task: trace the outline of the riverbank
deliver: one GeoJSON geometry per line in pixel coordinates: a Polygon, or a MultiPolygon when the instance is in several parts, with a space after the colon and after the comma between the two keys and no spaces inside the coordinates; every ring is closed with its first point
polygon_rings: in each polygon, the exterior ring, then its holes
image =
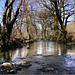
{"type": "Polygon", "coordinates": [[[54,41],[60,43],[62,43],[70,45],[75,45],[75,34],[74,36],[75,33],[71,33],[67,32],[66,39],[64,38],[62,33],[60,32],[62,31],[56,30],[52,30],[49,34],[49,35],[46,40],[50,41],[54,41]]]}
{"type": "MultiPolygon", "coordinates": [[[[32,39],[28,40],[30,39],[20,38],[15,38],[11,40],[10,40],[6,48],[6,50],[14,49],[19,48],[21,48],[27,44],[34,43],[32,42],[37,41],[32,39]]],[[[3,50],[2,47],[1,50],[3,50]]]]}

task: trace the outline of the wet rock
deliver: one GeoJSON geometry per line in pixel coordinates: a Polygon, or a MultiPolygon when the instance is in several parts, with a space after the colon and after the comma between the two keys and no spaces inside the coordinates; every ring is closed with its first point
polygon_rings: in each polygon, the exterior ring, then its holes
{"type": "Polygon", "coordinates": [[[44,56],[41,54],[35,54],[37,55],[32,55],[35,56],[44,56]]]}
{"type": "Polygon", "coordinates": [[[43,57],[56,57],[53,55],[43,55],[43,57]]]}
{"type": "Polygon", "coordinates": [[[34,61],[34,63],[42,65],[46,65],[42,62],[40,61],[34,61]]]}
{"type": "Polygon", "coordinates": [[[18,64],[12,63],[12,67],[10,68],[17,70],[18,71],[22,70],[22,67],[18,65],[21,65],[21,64],[16,65],[18,64]]]}
{"type": "Polygon", "coordinates": [[[16,63],[12,63],[12,66],[15,67],[16,67],[17,64],[16,63]]]}
{"type": "Polygon", "coordinates": [[[0,74],[6,74],[8,69],[9,71],[10,69],[10,67],[6,66],[0,66],[0,74]]]}
{"type": "Polygon", "coordinates": [[[19,66],[22,66],[20,67],[28,68],[33,65],[30,63],[25,63],[19,66]]]}
{"type": "Polygon", "coordinates": [[[7,70],[6,73],[9,74],[10,72],[10,70],[7,70]]]}
{"type": "Polygon", "coordinates": [[[17,65],[14,63],[10,64],[12,63],[6,63],[8,62],[1,64],[0,67],[0,74],[13,74],[18,73],[16,72],[22,70],[22,67],[17,65]]]}
{"type": "Polygon", "coordinates": [[[0,65],[3,66],[9,66],[10,68],[11,64],[7,62],[4,63],[0,65]]]}
{"type": "Polygon", "coordinates": [[[21,66],[17,66],[16,69],[18,71],[22,70],[22,67],[21,66]]]}
{"type": "Polygon", "coordinates": [[[54,71],[54,68],[46,67],[44,67],[39,70],[42,70],[43,72],[47,72],[54,71]]]}
{"type": "Polygon", "coordinates": [[[7,71],[7,73],[14,74],[16,74],[18,72],[14,69],[10,69],[12,70],[7,71]]]}
{"type": "Polygon", "coordinates": [[[7,70],[4,68],[0,68],[0,73],[5,72],[7,70]]]}

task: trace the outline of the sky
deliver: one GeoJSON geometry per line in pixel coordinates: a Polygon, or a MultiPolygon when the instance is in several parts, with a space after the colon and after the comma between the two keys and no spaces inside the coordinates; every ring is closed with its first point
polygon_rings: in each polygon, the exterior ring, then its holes
{"type": "MultiPolygon", "coordinates": [[[[2,24],[3,13],[4,11],[5,1],[7,0],[0,0],[0,23],[2,24]]],[[[18,5],[17,6],[16,2],[14,2],[14,7],[13,5],[14,8],[12,9],[16,10],[18,5]]],[[[18,0],[17,2],[18,4],[20,0],[18,0]]],[[[14,12],[15,12],[15,11],[14,10],[14,12]]]]}
{"type": "Polygon", "coordinates": [[[2,16],[3,14],[5,1],[4,0],[0,0],[0,24],[2,21],[2,16]]]}
{"type": "MultiPolygon", "coordinates": [[[[2,18],[4,9],[5,1],[7,0],[0,0],[0,23],[2,23],[2,18]]],[[[31,4],[32,5],[34,6],[32,7],[38,11],[40,11],[41,10],[38,4],[36,4],[35,0],[30,0],[31,4]]],[[[69,3],[74,3],[75,1],[75,0],[69,0],[69,3]]],[[[69,17],[68,21],[69,20],[73,20],[73,16],[69,17]]],[[[15,6],[16,8],[18,7],[16,6],[15,6]]],[[[15,4],[16,4],[16,3],[15,2],[15,4]]],[[[14,9],[15,9],[15,8],[14,7],[14,9]]]]}

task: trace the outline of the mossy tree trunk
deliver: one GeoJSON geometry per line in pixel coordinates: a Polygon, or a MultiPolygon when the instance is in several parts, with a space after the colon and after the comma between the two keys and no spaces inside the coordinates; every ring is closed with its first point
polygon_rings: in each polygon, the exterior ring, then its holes
{"type": "Polygon", "coordinates": [[[3,16],[3,28],[2,35],[3,45],[5,48],[8,43],[10,39],[11,34],[13,26],[13,24],[14,24],[17,17],[18,16],[20,7],[22,3],[22,0],[20,2],[17,8],[15,15],[14,14],[12,20],[11,18],[12,16],[13,4],[15,1],[16,0],[6,0],[5,5],[3,16]],[[9,2],[10,2],[10,3],[9,4],[9,2]]]}

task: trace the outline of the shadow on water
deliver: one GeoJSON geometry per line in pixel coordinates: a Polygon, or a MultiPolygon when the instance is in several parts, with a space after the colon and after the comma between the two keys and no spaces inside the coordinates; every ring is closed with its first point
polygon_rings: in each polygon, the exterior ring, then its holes
{"type": "Polygon", "coordinates": [[[8,51],[3,51],[1,52],[0,53],[0,61],[9,61],[10,59],[10,52],[8,51]]]}
{"type": "Polygon", "coordinates": [[[17,58],[25,58],[30,55],[41,55],[39,54],[44,55],[54,55],[59,56],[57,55],[62,55],[66,54],[75,55],[75,47],[73,46],[68,46],[64,44],[60,44],[55,42],[47,41],[38,41],[36,42],[35,42],[31,44],[27,45],[22,48],[18,48],[15,50],[11,50],[3,52],[0,52],[0,58],[3,58],[7,60],[8,62],[8,60],[12,60],[12,61],[16,59],[17,58]]]}
{"type": "Polygon", "coordinates": [[[74,45],[72,46],[73,45],[69,46],[64,44],[60,44],[56,42],[48,41],[38,41],[31,44],[28,44],[22,48],[18,48],[14,50],[14,49],[8,51],[0,52],[0,61],[5,61],[3,60],[13,62],[19,64],[29,61],[31,61],[29,62],[33,65],[31,67],[27,69],[23,68],[25,70],[23,70],[17,74],[21,73],[19,74],[24,73],[33,73],[31,72],[37,73],[41,73],[39,74],[44,73],[41,71],[54,70],[49,73],[62,73],[66,74],[67,72],[67,74],[72,73],[70,74],[74,73],[75,75],[75,70],[74,72],[75,68],[75,47],[74,45]]]}

